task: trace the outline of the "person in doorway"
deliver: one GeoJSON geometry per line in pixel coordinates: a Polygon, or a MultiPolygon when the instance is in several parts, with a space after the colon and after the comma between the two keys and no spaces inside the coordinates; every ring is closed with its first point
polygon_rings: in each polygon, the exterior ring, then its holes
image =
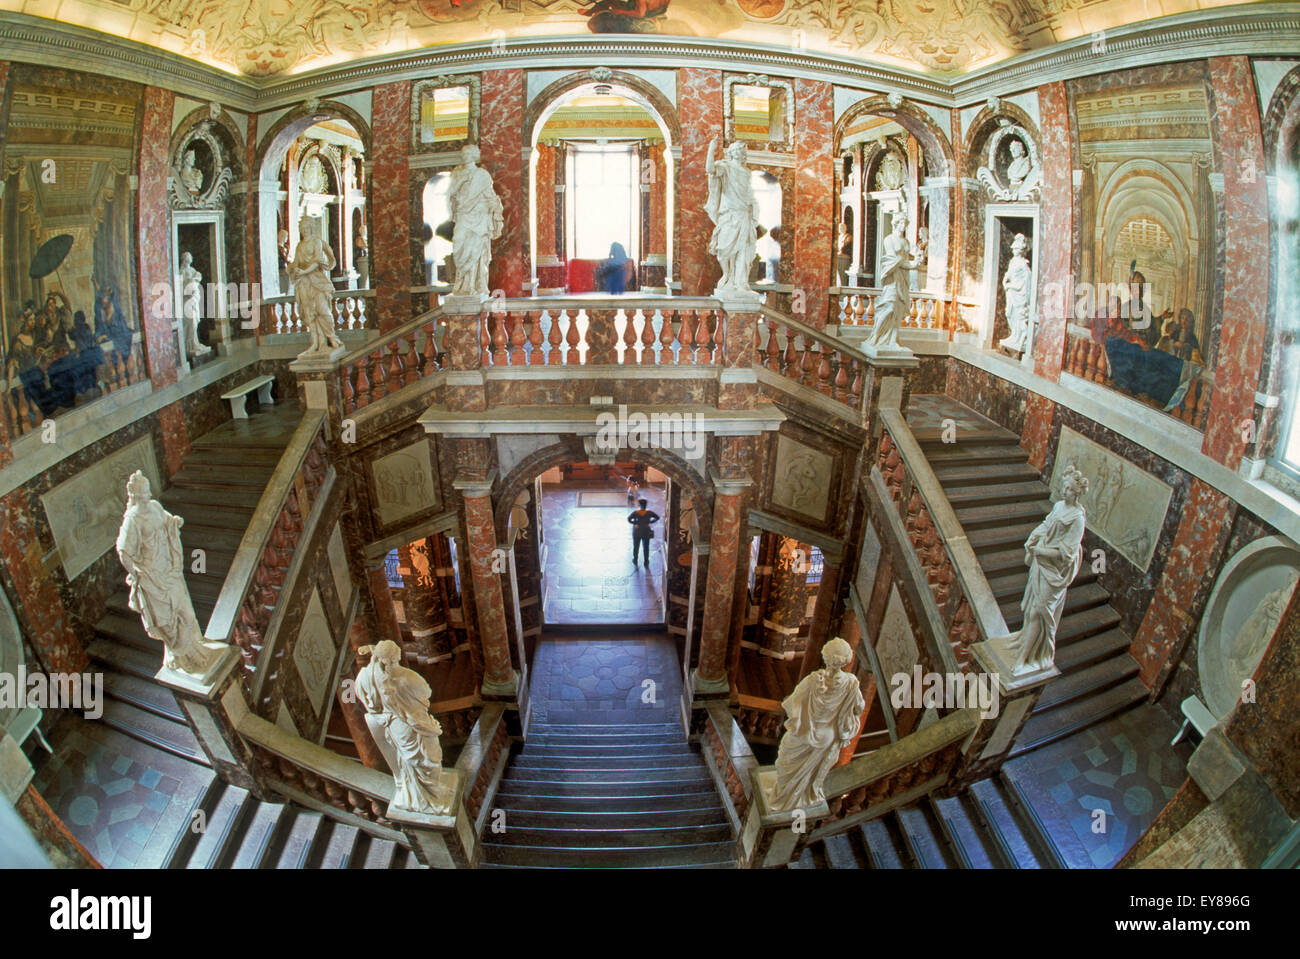
{"type": "Polygon", "coordinates": [[[635,506],[639,497],[639,486],[634,476],[629,475],[625,477],[627,484],[627,502],[629,506],[635,506]]]}
{"type": "Polygon", "coordinates": [[[627,520],[633,527],[633,564],[637,567],[637,553],[639,548],[643,549],[645,568],[649,568],[650,543],[653,533],[651,526],[660,519],[659,515],[648,509],[648,501],[644,498],[639,500],[639,508],[630,513],[627,520]]]}

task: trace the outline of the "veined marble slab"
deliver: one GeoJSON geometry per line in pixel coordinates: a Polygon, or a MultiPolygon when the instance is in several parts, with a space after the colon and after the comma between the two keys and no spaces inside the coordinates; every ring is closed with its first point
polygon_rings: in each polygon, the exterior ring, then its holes
{"type": "Polygon", "coordinates": [[[334,668],[334,644],[318,590],[314,589],[293,650],[293,660],[317,715],[321,714],[329,684],[334,668]]]}

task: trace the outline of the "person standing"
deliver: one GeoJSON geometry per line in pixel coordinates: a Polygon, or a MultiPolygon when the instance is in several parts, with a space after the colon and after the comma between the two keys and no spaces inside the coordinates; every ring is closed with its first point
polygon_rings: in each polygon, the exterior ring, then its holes
{"type": "Polygon", "coordinates": [[[653,533],[651,526],[661,518],[656,513],[648,509],[648,501],[644,498],[639,500],[639,508],[630,513],[627,520],[633,527],[633,564],[637,567],[637,553],[639,548],[643,549],[645,568],[649,568],[650,543],[653,533]]]}

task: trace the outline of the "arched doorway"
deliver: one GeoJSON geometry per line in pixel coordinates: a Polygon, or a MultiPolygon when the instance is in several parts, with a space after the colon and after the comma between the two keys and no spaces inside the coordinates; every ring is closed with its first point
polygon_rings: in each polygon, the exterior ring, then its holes
{"type": "Polygon", "coordinates": [[[544,93],[530,110],[530,230],[533,274],[539,294],[591,292],[598,289],[667,293],[672,272],[674,201],[673,130],[655,96],[611,74],[609,79],[563,81],[544,93]],[[603,262],[625,256],[630,263],[622,272],[600,267],[603,262]]]}

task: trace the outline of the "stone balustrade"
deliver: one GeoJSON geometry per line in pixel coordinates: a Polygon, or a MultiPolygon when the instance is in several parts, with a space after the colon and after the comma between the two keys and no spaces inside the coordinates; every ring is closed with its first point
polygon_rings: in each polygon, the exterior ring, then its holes
{"type": "Polygon", "coordinates": [[[340,395],[343,415],[353,413],[443,368],[439,339],[442,332],[442,316],[439,308],[426,313],[343,356],[338,362],[340,395]]]}
{"type": "MultiPolygon", "coordinates": [[[[1095,341],[1090,331],[1084,328],[1072,325],[1067,330],[1064,370],[1074,376],[1124,392],[1117,387],[1110,376],[1110,369],[1104,345],[1095,341]]],[[[1213,392],[1213,383],[1199,376],[1189,386],[1179,405],[1165,412],[1200,430],[1204,430],[1213,392]]]]}
{"type": "MultiPolygon", "coordinates": [[[[910,312],[901,324],[903,328],[949,331],[956,328],[957,312],[937,294],[923,291],[913,291],[910,312]]],[[[832,314],[839,326],[872,326],[874,322],[876,300],[881,294],[880,288],[841,288],[836,296],[836,305],[832,307],[832,314]]]]}
{"type": "Polygon", "coordinates": [[[708,705],[701,740],[705,758],[721,794],[726,798],[737,834],[745,820],[751,800],[750,791],[751,784],[750,771],[759,766],[741,726],[728,710],[725,704],[715,702],[708,705]]]}
{"type": "Polygon", "coordinates": [[[866,355],[832,337],[774,310],[763,308],[760,323],[756,324],[754,338],[754,365],[775,373],[797,384],[816,391],[857,411],[861,411],[864,403],[864,382],[871,361],[866,355]]]}
{"type": "MultiPolygon", "coordinates": [[[[375,298],[375,290],[344,290],[335,292],[332,299],[336,330],[378,329],[377,320],[371,317],[370,301],[375,298]]],[[[261,300],[261,318],[260,333],[267,334],[310,333],[299,314],[295,296],[285,295],[261,300]]]]}

